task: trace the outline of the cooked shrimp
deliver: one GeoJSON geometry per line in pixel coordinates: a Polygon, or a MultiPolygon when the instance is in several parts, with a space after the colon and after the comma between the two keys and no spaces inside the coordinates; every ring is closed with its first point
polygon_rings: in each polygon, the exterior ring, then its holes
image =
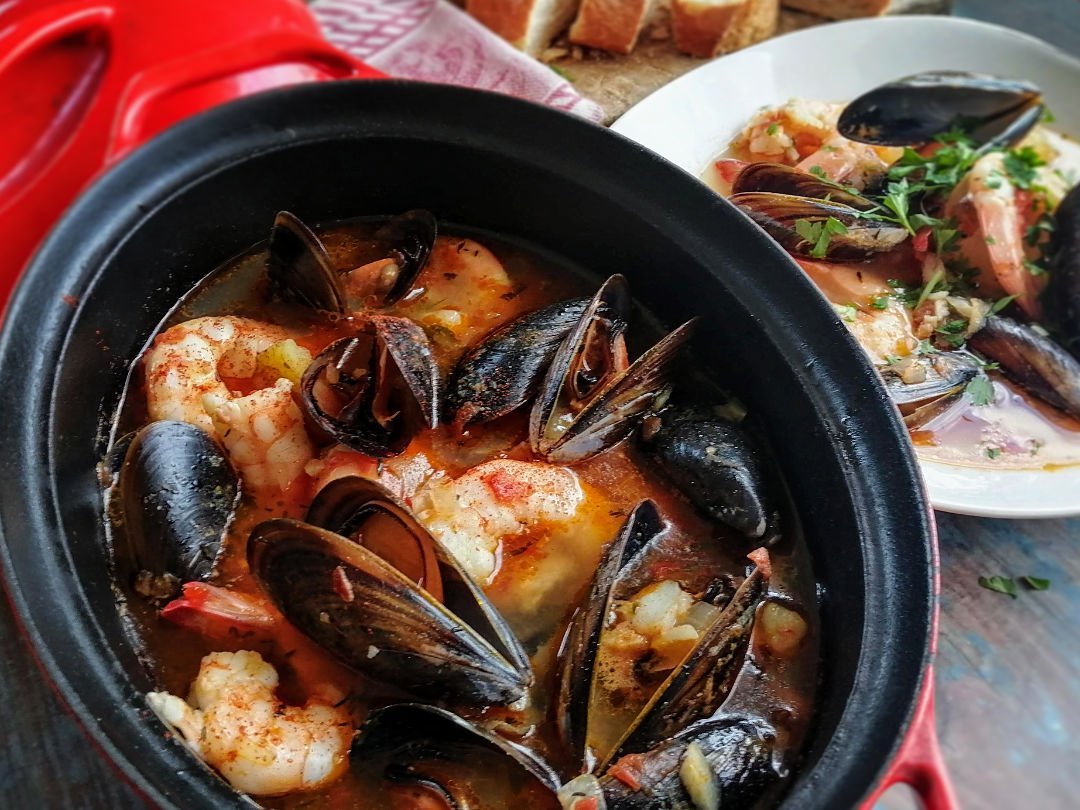
{"type": "Polygon", "coordinates": [[[304,425],[303,416],[293,398],[293,382],[281,378],[272,387],[260,389],[246,396],[229,398],[216,394],[205,394],[204,406],[229,456],[248,488],[256,492],[284,492],[304,471],[305,465],[313,458],[313,449],[304,425]]]}
{"type": "Polygon", "coordinates": [[[283,377],[271,386],[243,396],[233,393],[225,379],[252,380],[260,370],[260,354],[289,338],[288,333],[280,327],[241,317],[201,317],[173,326],[158,337],[146,357],[147,401],[151,419],[181,419],[218,435],[247,487],[256,492],[281,493],[300,475],[313,454],[301,414],[292,397],[293,383],[283,377]]]}
{"type": "Polygon", "coordinates": [[[890,298],[884,310],[865,310],[853,312],[842,318],[874,365],[887,365],[894,358],[903,358],[913,353],[919,347],[919,342],[914,335],[911,318],[908,310],[898,301],[890,298]]]}
{"type": "Polygon", "coordinates": [[[430,532],[447,546],[466,570],[480,583],[489,583],[495,574],[501,545],[504,540],[524,536],[540,524],[564,523],[575,518],[585,496],[576,474],[568,469],[548,464],[499,459],[480,464],[456,479],[436,475],[419,492],[413,504],[417,516],[430,532]]]}
{"type": "Polygon", "coordinates": [[[161,719],[179,732],[188,746],[239,790],[253,795],[270,796],[320,788],[338,778],[346,769],[354,726],[348,710],[313,697],[304,707],[286,706],[275,695],[279,677],[275,669],[254,651],[212,653],[204,657],[187,702],[167,692],[149,692],[146,700],[161,719]]]}
{"type": "Polygon", "coordinates": [[[848,140],[839,135],[834,135],[823,142],[821,147],[796,164],[796,168],[807,173],[821,173],[834,182],[862,190],[874,179],[884,174],[890,164],[901,156],[903,150],[877,147],[848,140]]]}

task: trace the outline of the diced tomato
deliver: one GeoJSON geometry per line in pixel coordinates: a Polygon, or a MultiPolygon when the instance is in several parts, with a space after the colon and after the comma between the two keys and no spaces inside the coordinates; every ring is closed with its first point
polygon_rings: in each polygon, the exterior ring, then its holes
{"type": "Polygon", "coordinates": [[[739,174],[748,164],[747,162],[735,159],[724,158],[715,161],[715,167],[723,180],[728,183],[733,183],[736,178],[739,174]]]}
{"type": "Polygon", "coordinates": [[[624,756],[608,769],[608,775],[612,776],[633,790],[640,790],[643,765],[643,756],[639,754],[629,754],[624,756]]]}
{"type": "Polygon", "coordinates": [[[920,261],[930,250],[930,237],[932,232],[931,228],[927,226],[918,230],[913,239],[913,248],[916,256],[920,261]]]}
{"type": "Polygon", "coordinates": [[[227,639],[232,636],[273,628],[279,617],[269,604],[255,597],[235,592],[199,581],[184,584],[182,596],[170,602],[161,610],[161,618],[212,639],[227,639]]]}
{"type": "Polygon", "coordinates": [[[599,804],[598,799],[594,797],[584,797],[576,800],[571,806],[571,810],[598,810],[599,804]]]}
{"type": "Polygon", "coordinates": [[[761,571],[765,577],[771,576],[771,560],[768,551],[764,548],[759,548],[750,552],[747,556],[761,571]]]}

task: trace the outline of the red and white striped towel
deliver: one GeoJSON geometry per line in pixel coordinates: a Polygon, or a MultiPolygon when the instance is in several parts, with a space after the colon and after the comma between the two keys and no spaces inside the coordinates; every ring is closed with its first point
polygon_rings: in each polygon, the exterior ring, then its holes
{"type": "Polygon", "coordinates": [[[597,121],[603,116],[597,103],[584,98],[566,81],[548,67],[518,51],[458,8],[443,0],[317,0],[310,6],[329,41],[389,75],[396,77],[466,86],[500,92],[541,103],[597,121]]]}

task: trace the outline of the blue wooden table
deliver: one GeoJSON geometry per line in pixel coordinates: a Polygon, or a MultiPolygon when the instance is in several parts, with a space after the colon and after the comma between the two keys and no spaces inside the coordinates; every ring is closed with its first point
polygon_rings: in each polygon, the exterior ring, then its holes
{"type": "MultiPolygon", "coordinates": [[[[1048,810],[1080,808],[1080,520],[1008,522],[939,515],[943,590],[937,702],[942,745],[962,804],[970,810],[1021,808],[1048,810]],[[996,574],[1014,576],[1031,575],[1051,579],[1052,587],[1046,592],[1023,592],[1015,599],[980,588],[978,577],[996,574]]],[[[96,753],[50,691],[18,636],[8,603],[0,601],[0,808],[141,808],[145,806],[96,753]]],[[[957,0],[955,12],[1025,30],[1080,55],[1080,0],[957,0]]]]}

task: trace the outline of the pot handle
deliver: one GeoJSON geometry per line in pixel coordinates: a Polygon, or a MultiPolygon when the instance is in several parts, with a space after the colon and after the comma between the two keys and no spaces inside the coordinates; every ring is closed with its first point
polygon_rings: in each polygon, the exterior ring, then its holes
{"type": "Polygon", "coordinates": [[[906,736],[888,772],[874,791],[862,805],[862,810],[872,810],[876,803],[889,788],[898,783],[906,784],[916,792],[926,810],[960,810],[941,752],[936,727],[933,669],[931,665],[927,670],[914,715],[906,736]]]}
{"type": "MultiPolygon", "coordinates": [[[[106,156],[106,166],[114,163],[155,133],[162,119],[175,122],[206,107],[204,103],[194,107],[182,97],[183,91],[257,70],[279,66],[303,67],[310,75],[306,79],[385,78],[384,74],[332,46],[319,36],[292,31],[274,31],[253,36],[239,43],[231,43],[150,68],[132,77],[122,93],[106,156]],[[161,110],[160,106],[170,104],[169,96],[174,106],[161,110]],[[150,122],[152,112],[156,122],[150,122]]],[[[231,98],[271,87],[265,83],[239,89],[231,94],[231,98]]],[[[290,83],[304,80],[298,76],[290,83]]]]}

